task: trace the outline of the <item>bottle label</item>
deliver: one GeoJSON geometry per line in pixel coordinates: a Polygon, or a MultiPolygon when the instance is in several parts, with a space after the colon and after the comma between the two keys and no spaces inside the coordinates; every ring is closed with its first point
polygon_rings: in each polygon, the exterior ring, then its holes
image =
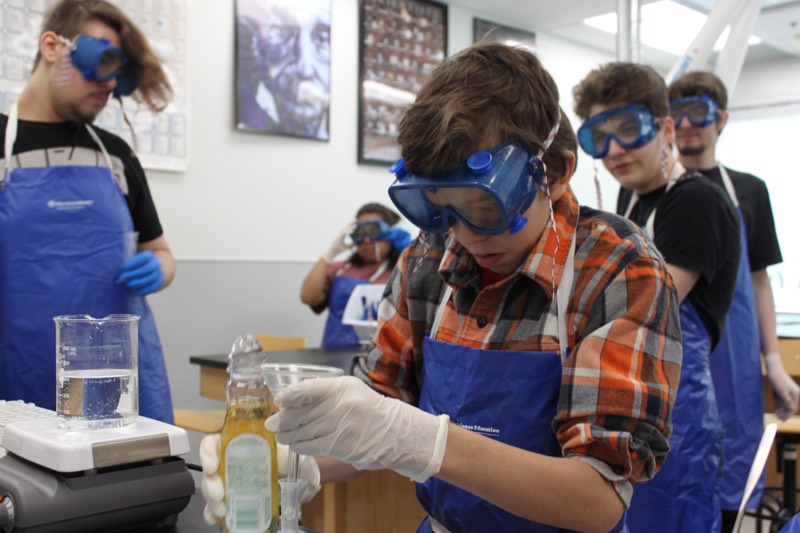
{"type": "Polygon", "coordinates": [[[271,457],[269,444],[265,438],[255,434],[242,434],[231,439],[225,450],[226,510],[225,524],[228,531],[238,533],[262,533],[268,530],[271,520],[271,492],[270,488],[271,472],[271,457]]]}

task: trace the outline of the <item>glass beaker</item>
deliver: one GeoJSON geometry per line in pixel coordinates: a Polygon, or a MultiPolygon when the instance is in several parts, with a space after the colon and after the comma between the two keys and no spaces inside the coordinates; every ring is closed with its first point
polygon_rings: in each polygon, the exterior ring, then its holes
{"type": "Polygon", "coordinates": [[[92,430],[124,427],[133,423],[138,417],[138,328],[139,316],[127,314],[114,314],[101,318],[94,318],[88,315],[64,315],[54,317],[56,329],[56,408],[59,427],[68,430],[92,430]]]}
{"type": "MultiPolygon", "coordinates": [[[[261,364],[260,369],[273,396],[289,385],[310,379],[339,377],[345,373],[342,368],[319,365],[287,363],[261,364]]],[[[298,491],[300,482],[297,477],[299,464],[299,456],[290,449],[288,455],[288,465],[286,478],[279,480],[281,499],[280,533],[296,533],[307,530],[299,526],[300,500],[298,491]]]]}

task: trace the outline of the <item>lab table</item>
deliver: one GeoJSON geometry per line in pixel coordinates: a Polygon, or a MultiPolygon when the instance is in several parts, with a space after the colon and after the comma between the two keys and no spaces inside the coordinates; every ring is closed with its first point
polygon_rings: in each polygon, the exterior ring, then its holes
{"type": "MultiPolygon", "coordinates": [[[[358,355],[358,348],[305,348],[273,351],[265,352],[268,363],[290,363],[311,364],[336,367],[344,370],[346,374],[350,373],[351,360],[358,355]]],[[[200,394],[205,397],[225,401],[225,385],[228,379],[227,367],[228,361],[228,356],[224,354],[200,355],[190,357],[190,363],[200,365],[200,394]]]]}
{"type": "MultiPolygon", "coordinates": [[[[415,497],[415,484],[407,478],[389,470],[379,470],[365,473],[354,479],[334,484],[326,484],[312,501],[302,506],[302,525],[318,532],[335,533],[368,531],[372,533],[405,533],[415,530],[426,515],[415,497]]],[[[267,351],[267,361],[271,363],[290,363],[324,365],[341,368],[350,375],[352,360],[360,354],[357,348],[314,348],[267,351]]],[[[190,356],[190,363],[200,365],[200,394],[205,397],[225,401],[225,385],[228,379],[227,368],[228,356],[223,354],[190,356]]]]}

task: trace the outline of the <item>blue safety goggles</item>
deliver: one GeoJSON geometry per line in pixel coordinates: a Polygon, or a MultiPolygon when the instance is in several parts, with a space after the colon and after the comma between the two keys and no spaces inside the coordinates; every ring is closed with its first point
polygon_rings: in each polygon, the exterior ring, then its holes
{"type": "Polygon", "coordinates": [[[704,128],[716,122],[720,116],[720,109],[718,104],[714,99],[707,95],[702,95],[670,100],[669,105],[670,109],[669,114],[674,119],[676,127],[680,126],[681,121],[685,116],[693,126],[704,128]]]}
{"type": "Polygon", "coordinates": [[[463,165],[453,171],[426,176],[406,169],[402,157],[390,169],[397,178],[388,191],[390,198],[399,211],[415,225],[426,231],[443,234],[458,220],[474,232],[492,235],[501,234],[508,230],[513,234],[520,230],[528,220],[521,215],[534,201],[538,184],[542,178],[541,159],[518,141],[508,141],[487,150],[473,153],[463,165]]]}
{"type": "Polygon", "coordinates": [[[652,141],[656,136],[660,126],[659,121],[645,105],[632,104],[627,106],[610,109],[597,114],[586,120],[577,131],[577,135],[580,146],[587,154],[595,158],[605,158],[612,138],[620,145],[625,148],[638,148],[652,141]]]}
{"type": "Polygon", "coordinates": [[[355,244],[360,244],[368,238],[373,241],[384,240],[388,240],[390,235],[391,226],[382,220],[371,220],[356,223],[356,225],[350,236],[355,244]]]}
{"type": "Polygon", "coordinates": [[[84,79],[103,83],[115,78],[117,83],[112,95],[117,98],[133,93],[139,82],[139,70],[137,65],[127,57],[123,51],[112,45],[107,39],[81,35],[73,41],[59,36],[59,40],[69,47],[71,63],[80,72],[84,79]]]}

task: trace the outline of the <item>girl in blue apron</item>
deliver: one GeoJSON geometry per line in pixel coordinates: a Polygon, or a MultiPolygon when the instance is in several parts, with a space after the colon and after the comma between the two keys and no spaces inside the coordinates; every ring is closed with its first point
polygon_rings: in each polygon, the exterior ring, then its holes
{"type": "MultiPolygon", "coordinates": [[[[400,219],[399,215],[382,205],[371,203],[363,205],[358,211],[355,224],[349,224],[335,240],[330,250],[321,258],[304,280],[300,298],[316,312],[321,312],[327,307],[329,311],[323,335],[322,346],[327,348],[359,346],[360,340],[353,326],[343,323],[344,310],[355,287],[364,284],[385,284],[388,279],[400,253],[410,243],[410,235],[404,229],[394,226],[400,219]],[[348,237],[357,248],[346,262],[333,262],[334,257],[348,248],[346,241],[348,237]],[[329,286],[325,292],[326,282],[329,286]]],[[[365,307],[363,320],[377,320],[376,310],[365,307]]]]}
{"type": "Polygon", "coordinates": [[[172,423],[172,407],[164,360],[153,316],[145,299],[136,295],[118,279],[127,254],[133,226],[128,206],[112,171],[108,153],[93,128],[86,123],[87,130],[101,151],[105,165],[16,168],[12,153],[17,131],[17,104],[11,109],[5,135],[6,164],[0,193],[0,387],[3,398],[24,400],[49,409],[55,409],[56,378],[55,373],[55,336],[54,315],[85,314],[98,318],[117,313],[139,314],[138,367],[139,411],[141,415],[172,423]]]}

